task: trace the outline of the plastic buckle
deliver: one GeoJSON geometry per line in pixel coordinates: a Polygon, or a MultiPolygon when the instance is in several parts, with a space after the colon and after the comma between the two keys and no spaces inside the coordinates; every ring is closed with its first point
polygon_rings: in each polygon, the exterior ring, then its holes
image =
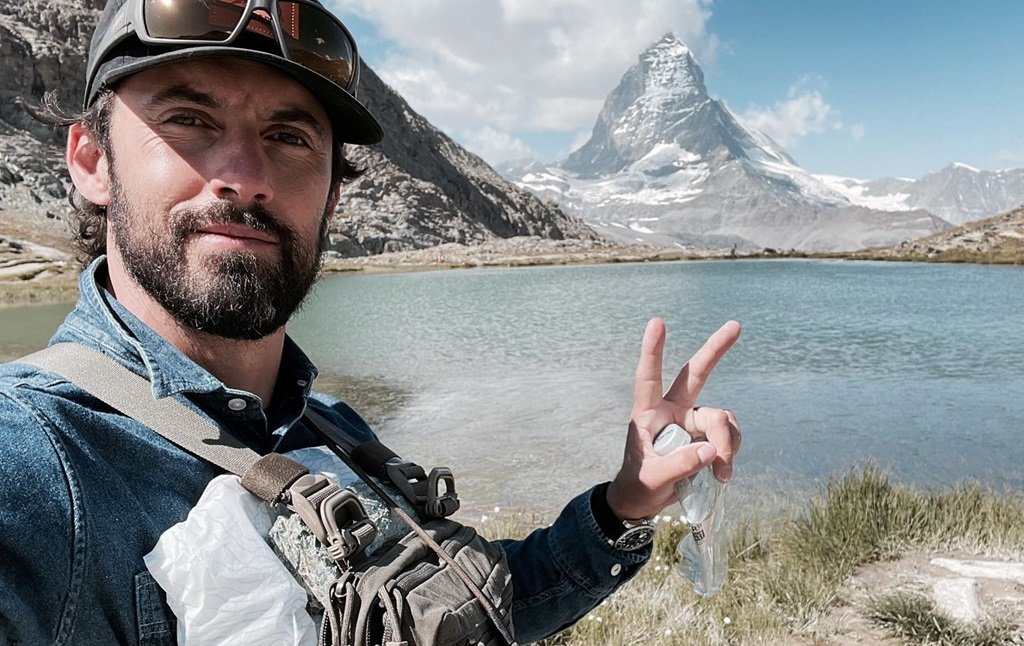
{"type": "Polygon", "coordinates": [[[436,467],[431,470],[428,478],[427,499],[425,506],[426,515],[436,518],[444,518],[452,515],[460,508],[460,502],[455,487],[455,481],[452,471],[446,467],[436,467]],[[441,495],[440,486],[441,482],[445,482],[445,493],[441,495]]]}
{"type": "Polygon", "coordinates": [[[404,461],[399,458],[393,458],[384,464],[388,479],[396,486],[409,503],[415,506],[423,505],[427,502],[428,496],[425,490],[427,483],[427,476],[423,468],[416,464],[404,461]]]}
{"type": "Polygon", "coordinates": [[[320,543],[324,545],[329,557],[336,562],[341,563],[362,552],[376,538],[377,529],[369,519],[360,501],[352,492],[342,488],[323,475],[308,474],[299,478],[289,489],[288,507],[298,514],[320,543]]]}

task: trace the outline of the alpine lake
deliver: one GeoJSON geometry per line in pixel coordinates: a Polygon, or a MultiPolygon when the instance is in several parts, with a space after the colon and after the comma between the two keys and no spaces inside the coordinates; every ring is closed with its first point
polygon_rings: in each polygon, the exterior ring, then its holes
{"type": "MultiPolygon", "coordinates": [[[[453,469],[466,514],[492,514],[496,508],[527,509],[551,517],[571,496],[613,476],[620,460],[632,398],[632,377],[646,320],[658,316],[666,320],[665,386],[711,331],[730,318],[745,327],[740,341],[718,366],[698,403],[734,409],[742,425],[743,441],[730,491],[734,505],[759,513],[801,507],[828,477],[873,462],[900,482],[930,488],[977,482],[999,491],[1024,491],[1024,267],[835,261],[761,260],[757,261],[705,261],[326,275],[288,330],[320,368],[319,386],[365,411],[383,440],[400,454],[427,467],[443,465],[453,469]]],[[[13,358],[44,345],[70,304],[0,309],[0,357],[13,358]]]]}

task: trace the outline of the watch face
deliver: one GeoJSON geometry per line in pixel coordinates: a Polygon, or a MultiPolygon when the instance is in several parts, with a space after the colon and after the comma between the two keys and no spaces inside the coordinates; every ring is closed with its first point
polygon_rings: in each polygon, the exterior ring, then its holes
{"type": "Polygon", "coordinates": [[[614,548],[625,551],[634,551],[642,548],[652,542],[655,534],[655,529],[653,525],[645,524],[629,528],[615,541],[614,548]]]}

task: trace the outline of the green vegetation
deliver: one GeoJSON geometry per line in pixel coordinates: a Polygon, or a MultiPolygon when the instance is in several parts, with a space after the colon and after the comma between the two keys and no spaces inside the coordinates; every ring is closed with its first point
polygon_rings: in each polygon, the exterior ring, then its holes
{"type": "MultiPolygon", "coordinates": [[[[663,519],[652,563],[620,591],[568,631],[544,642],[545,646],[588,646],[643,643],[665,644],[844,644],[842,622],[835,620],[838,609],[848,607],[883,636],[903,639],[891,643],[1010,644],[1023,637],[1020,627],[1007,620],[989,622],[976,627],[957,626],[928,605],[898,597],[856,601],[844,587],[859,566],[895,559],[910,551],[949,551],[1009,558],[1024,556],[1024,495],[1000,494],[973,485],[942,492],[929,492],[898,486],[871,464],[829,481],[822,497],[811,500],[805,510],[790,518],[745,523],[733,528],[729,578],[720,594],[705,600],[692,592],[687,581],[675,574],[675,545],[687,529],[680,521],[663,519]],[[939,627],[930,632],[924,628],[930,620],[939,627]]],[[[510,530],[526,531],[528,523],[505,518],[482,528],[490,535],[509,535],[510,530]]]]}
{"type": "Polygon", "coordinates": [[[1024,242],[1013,241],[1007,243],[995,250],[985,251],[963,248],[955,248],[944,250],[937,250],[931,253],[905,252],[879,252],[871,250],[861,251],[850,254],[851,259],[862,260],[906,261],[913,262],[958,263],[1018,265],[1024,264],[1024,242]]]}
{"type": "Polygon", "coordinates": [[[941,646],[998,646],[1013,643],[1015,628],[1013,621],[1009,618],[990,619],[975,626],[966,626],[950,618],[937,609],[931,599],[919,594],[900,591],[871,599],[867,605],[867,616],[907,642],[917,644],[933,644],[941,646]]]}

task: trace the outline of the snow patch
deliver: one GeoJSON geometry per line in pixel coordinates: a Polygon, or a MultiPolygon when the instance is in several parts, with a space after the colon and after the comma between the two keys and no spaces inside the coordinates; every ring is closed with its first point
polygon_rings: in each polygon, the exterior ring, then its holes
{"type": "Polygon", "coordinates": [[[834,191],[842,195],[852,204],[872,209],[886,211],[909,211],[914,209],[910,203],[910,194],[901,192],[878,195],[869,194],[870,187],[867,181],[845,177],[829,175],[816,175],[817,179],[834,191]]]}

